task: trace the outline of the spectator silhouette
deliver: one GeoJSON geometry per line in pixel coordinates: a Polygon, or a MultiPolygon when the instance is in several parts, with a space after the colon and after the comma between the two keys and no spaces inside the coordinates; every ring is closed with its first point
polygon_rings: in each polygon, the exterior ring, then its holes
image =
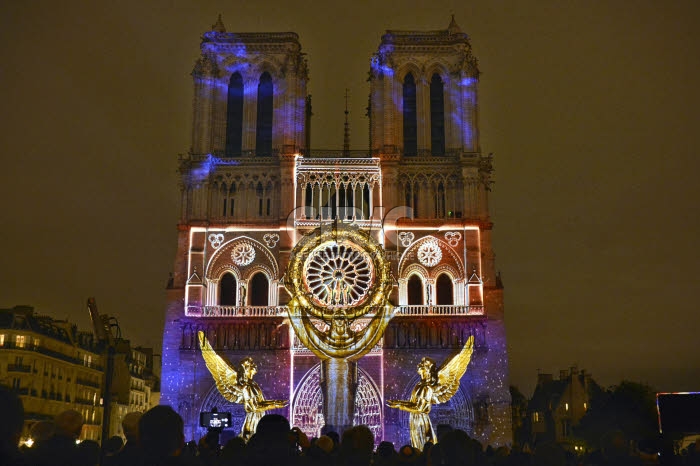
{"type": "Polygon", "coordinates": [[[159,405],[151,409],[141,416],[138,426],[139,445],[141,449],[144,464],[151,466],[172,466],[185,464],[179,456],[184,445],[184,425],[181,416],[169,406],[159,405]]]}
{"type": "Polygon", "coordinates": [[[106,457],[112,457],[118,453],[122,448],[124,443],[121,437],[117,435],[115,435],[106,440],[104,446],[104,450],[106,457]]]}
{"type": "Polygon", "coordinates": [[[480,465],[484,464],[485,460],[482,450],[481,444],[477,441],[469,437],[467,433],[461,430],[456,429],[445,433],[439,441],[438,444],[431,448],[430,455],[431,464],[450,466],[467,465],[480,465]]]}
{"type": "Polygon", "coordinates": [[[534,454],[534,463],[539,466],[566,466],[566,456],[564,450],[557,444],[553,442],[545,442],[536,446],[534,454]]]}
{"type": "Polygon", "coordinates": [[[29,436],[33,441],[32,447],[27,449],[25,452],[26,461],[30,464],[40,464],[45,461],[42,459],[50,457],[49,445],[49,441],[55,432],[55,425],[53,421],[37,421],[30,427],[29,436]]]}
{"type": "Polygon", "coordinates": [[[79,464],[90,466],[96,466],[99,464],[100,456],[100,445],[96,441],[92,440],[84,440],[77,446],[76,456],[78,459],[79,464]]]}
{"type": "Polygon", "coordinates": [[[616,430],[606,433],[603,437],[601,443],[601,449],[591,454],[586,464],[593,466],[641,466],[642,462],[639,458],[629,455],[627,439],[622,431],[616,430]]]}
{"type": "Polygon", "coordinates": [[[373,455],[374,443],[374,436],[368,427],[363,425],[351,427],[343,433],[340,448],[340,454],[343,461],[346,466],[366,466],[371,464],[373,455]]]}
{"type": "Polygon", "coordinates": [[[332,453],[334,448],[334,444],[331,438],[326,435],[322,435],[311,444],[310,448],[306,451],[307,463],[311,466],[327,466],[333,463],[332,453]]]}
{"type": "Polygon", "coordinates": [[[24,421],[24,410],[21,400],[15,393],[4,387],[0,387],[0,413],[2,413],[2,422],[0,422],[0,464],[7,465],[25,465],[23,456],[20,452],[18,446],[22,433],[24,421]]]}
{"type": "Polygon", "coordinates": [[[126,442],[118,452],[111,456],[105,456],[104,463],[105,466],[131,466],[137,463],[141,459],[142,455],[138,442],[139,432],[139,423],[142,416],[142,412],[132,412],[126,414],[123,418],[121,423],[126,442]]]}
{"type": "Polygon", "coordinates": [[[424,459],[421,451],[417,449],[410,445],[405,445],[399,449],[396,464],[401,465],[419,465],[423,463],[424,459]]]}
{"type": "Polygon", "coordinates": [[[396,464],[397,458],[397,453],[392,442],[386,441],[382,441],[377,448],[376,453],[374,459],[374,464],[377,466],[392,466],[396,464]]]}
{"type": "Polygon", "coordinates": [[[88,459],[79,453],[76,443],[80,435],[83,424],[83,418],[81,414],[74,410],[66,410],[56,415],[54,419],[55,429],[55,433],[46,443],[46,452],[48,456],[42,456],[36,463],[40,465],[63,466],[89,465],[88,459]]]}
{"type": "Polygon", "coordinates": [[[221,465],[233,466],[244,465],[246,460],[246,448],[245,441],[240,437],[234,437],[225,444],[221,452],[220,461],[221,465]]]}
{"type": "Polygon", "coordinates": [[[298,462],[298,455],[295,449],[296,446],[290,436],[289,421],[283,416],[275,414],[267,414],[261,418],[257,426],[256,432],[251,438],[246,447],[249,466],[269,466],[296,465],[298,462]]]}

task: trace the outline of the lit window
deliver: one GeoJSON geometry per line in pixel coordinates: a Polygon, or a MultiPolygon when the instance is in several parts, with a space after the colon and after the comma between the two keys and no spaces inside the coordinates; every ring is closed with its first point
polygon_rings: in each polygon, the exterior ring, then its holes
{"type": "Polygon", "coordinates": [[[583,406],[584,410],[588,409],[587,408],[587,403],[585,402],[584,401],[583,406]]]}
{"type": "Polygon", "coordinates": [[[5,334],[0,334],[0,346],[4,346],[5,338],[5,334]]]}
{"type": "Polygon", "coordinates": [[[565,408],[567,412],[569,409],[569,404],[567,403],[565,403],[565,408]]]}
{"type": "Polygon", "coordinates": [[[34,349],[37,349],[38,348],[40,343],[40,339],[34,339],[34,349]]]}
{"type": "Polygon", "coordinates": [[[539,412],[535,412],[532,414],[532,418],[533,422],[539,422],[539,412]]]}
{"type": "Polygon", "coordinates": [[[18,348],[24,348],[26,343],[26,337],[23,335],[16,335],[15,338],[15,343],[18,348]]]}

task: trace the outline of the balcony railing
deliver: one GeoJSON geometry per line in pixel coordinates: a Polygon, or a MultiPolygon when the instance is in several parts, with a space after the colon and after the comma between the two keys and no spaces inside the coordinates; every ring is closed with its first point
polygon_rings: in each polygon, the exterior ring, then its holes
{"type": "Polygon", "coordinates": [[[398,306],[396,312],[397,315],[412,316],[453,316],[476,315],[484,315],[484,305],[438,305],[432,306],[420,305],[408,305],[406,306],[398,306]]]}
{"type": "Polygon", "coordinates": [[[188,315],[199,315],[203,317],[268,317],[283,316],[287,314],[287,306],[281,306],[214,306],[194,307],[190,306],[188,309],[188,315]]]}
{"type": "Polygon", "coordinates": [[[75,398],[75,402],[76,404],[89,405],[94,405],[94,402],[91,400],[86,399],[77,397],[75,398]]]}
{"type": "MultiPolygon", "coordinates": [[[[287,315],[287,306],[206,306],[202,307],[190,306],[187,313],[190,316],[235,318],[236,317],[246,318],[247,317],[274,317],[287,315]]],[[[409,316],[477,316],[484,315],[484,305],[436,305],[432,306],[422,305],[406,305],[396,307],[396,315],[409,316]]]]}
{"type": "Polygon", "coordinates": [[[27,373],[31,372],[31,367],[30,365],[26,365],[8,364],[8,372],[23,372],[27,373]]]}
{"type": "Polygon", "coordinates": [[[96,388],[100,388],[100,383],[80,378],[76,378],[76,383],[82,385],[91,387],[96,388]]]}

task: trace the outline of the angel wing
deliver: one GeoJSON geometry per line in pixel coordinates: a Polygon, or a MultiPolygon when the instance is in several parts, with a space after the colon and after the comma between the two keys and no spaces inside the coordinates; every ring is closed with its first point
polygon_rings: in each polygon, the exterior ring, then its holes
{"type": "Polygon", "coordinates": [[[235,369],[225,361],[213,349],[202,331],[198,331],[198,338],[200,343],[201,351],[207,367],[212,375],[219,391],[226,400],[236,403],[242,403],[242,393],[241,389],[238,385],[238,375],[235,369]]]}
{"type": "Polygon", "coordinates": [[[445,361],[438,371],[438,381],[433,391],[432,404],[448,402],[458,390],[460,384],[460,380],[466,371],[472,356],[473,350],[473,343],[474,337],[470,336],[460,353],[445,361]]]}

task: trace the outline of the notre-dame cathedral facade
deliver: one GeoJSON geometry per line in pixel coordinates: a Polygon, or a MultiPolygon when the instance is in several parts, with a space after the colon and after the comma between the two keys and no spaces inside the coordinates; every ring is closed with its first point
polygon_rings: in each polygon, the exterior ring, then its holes
{"type": "MultiPolygon", "coordinates": [[[[199,413],[215,407],[233,414],[234,431],[244,420],[243,406],[225,401],[202,360],[196,332],[203,329],[216,352],[234,364],[251,355],[258,364],[257,380],[268,399],[289,399],[289,407],[277,411],[311,436],[317,436],[324,424],[319,359],[295,338],[285,306],[291,299],[283,284],[293,247],[303,237],[330,225],[349,224],[366,232],[381,244],[391,265],[393,285],[389,300],[395,311],[381,341],[357,363],[354,423],[369,425],[378,441],[391,440],[398,446],[409,443],[408,414],[386,407],[385,399],[407,399],[419,378],[415,368],[422,357],[431,357],[439,364],[460,349],[470,335],[475,337],[474,355],[457,393],[448,403],[434,405],[431,414],[433,425],[445,423],[465,430],[484,444],[503,445],[511,442],[511,417],[502,284],[495,270],[488,202],[492,172],[491,157],[480,153],[478,120],[478,64],[467,36],[452,19],[448,29],[431,31],[387,30],[370,60],[369,107],[371,148],[365,151],[316,151],[309,148],[310,100],[307,96],[308,68],[298,36],[293,33],[229,33],[220,20],[202,37],[201,54],[194,67],[192,148],[179,160],[181,204],[173,277],[169,285],[164,335],[161,403],[172,405],[184,418],[187,439],[200,437],[199,413]]],[[[363,294],[361,279],[352,284],[363,294]]],[[[318,273],[318,263],[306,273],[318,273]]]]}

